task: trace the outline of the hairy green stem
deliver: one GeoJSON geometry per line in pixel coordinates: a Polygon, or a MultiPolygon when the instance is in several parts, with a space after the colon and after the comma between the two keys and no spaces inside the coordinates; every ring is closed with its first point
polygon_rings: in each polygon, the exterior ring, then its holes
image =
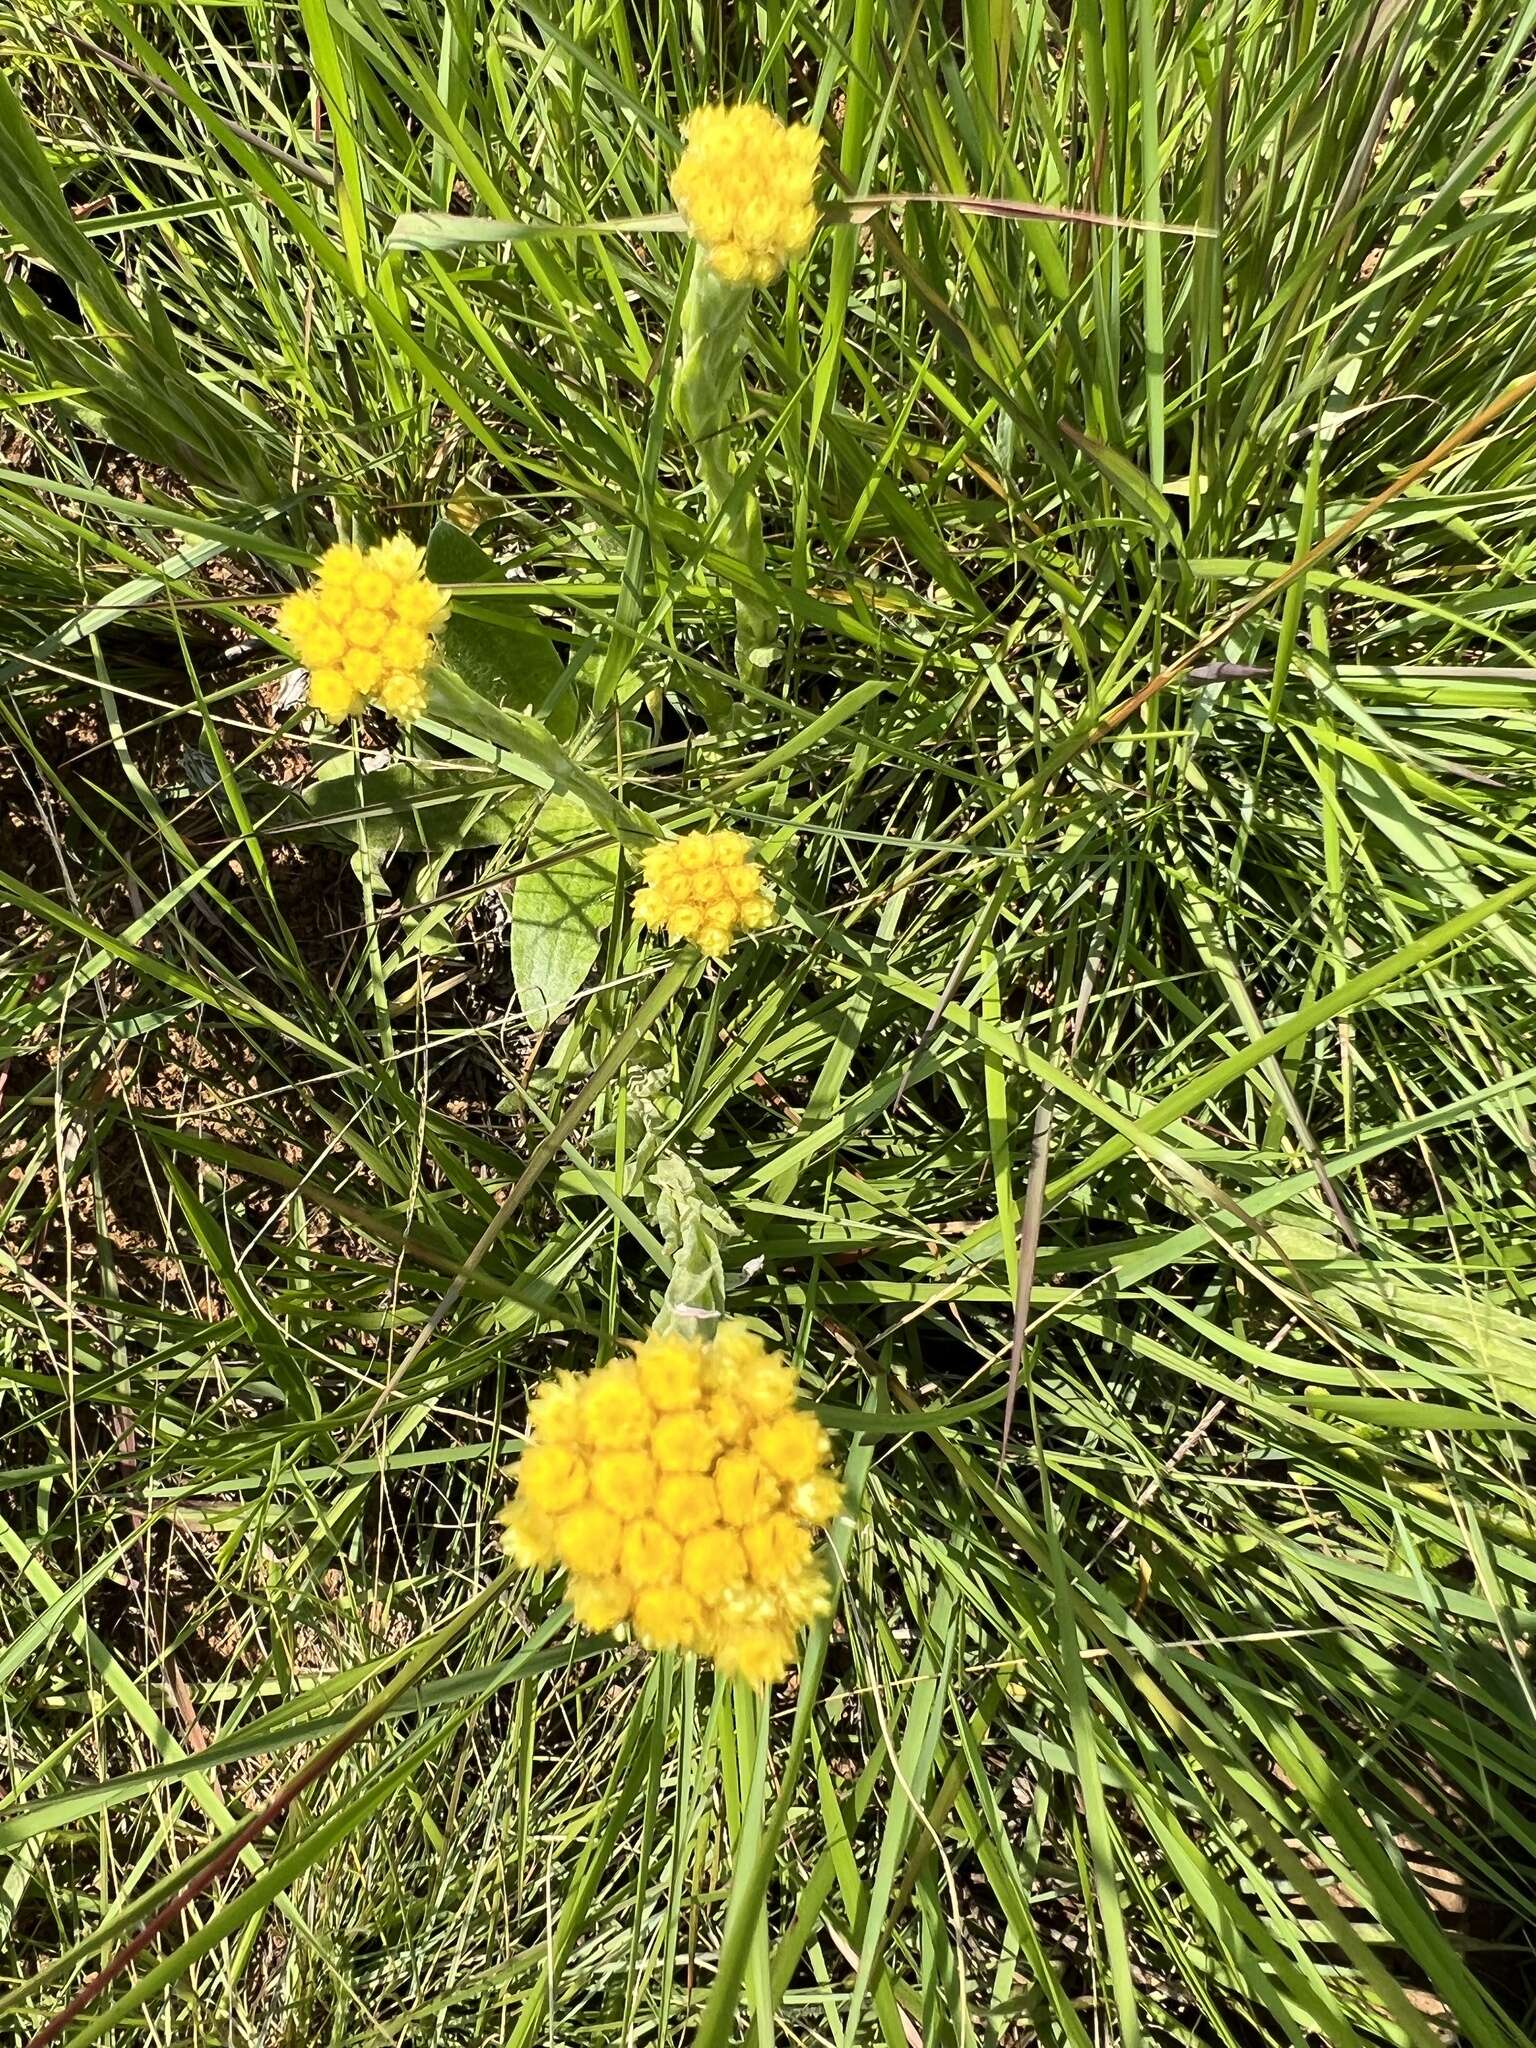
{"type": "MultiPolygon", "coordinates": [[[[700,259],[694,266],[683,304],[681,357],[673,398],[675,417],[695,448],[710,519],[723,547],[757,582],[766,578],[766,558],[759,503],[733,463],[727,439],[747,341],[746,321],[752,286],[726,284],[700,259]]],[[[778,622],[777,607],[748,591],[737,592],[735,662],[740,676],[767,667],[773,659],[778,622]]]]}

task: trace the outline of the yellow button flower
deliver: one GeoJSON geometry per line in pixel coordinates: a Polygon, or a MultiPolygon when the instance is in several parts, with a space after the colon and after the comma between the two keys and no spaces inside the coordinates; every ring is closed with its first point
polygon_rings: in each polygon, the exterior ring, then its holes
{"type": "Polygon", "coordinates": [[[634,1612],[635,1632],[645,1646],[654,1649],[692,1649],[701,1647],[704,1628],[704,1610],[696,1596],[679,1584],[649,1586],[637,1596],[634,1612]]]}
{"type": "Polygon", "coordinates": [[[822,144],[818,133],[803,123],[787,127],[767,108],[757,104],[715,105],[699,108],[684,125],[686,147],[670,181],[671,197],[714,272],[729,284],[770,283],[809,246],[818,221],[813,192],[822,144]]]}
{"type": "Polygon", "coordinates": [[[589,1482],[586,1464],[576,1451],[568,1447],[535,1441],[526,1451],[519,1465],[519,1489],[523,1498],[546,1513],[557,1514],[575,1507],[586,1497],[589,1482]]]}
{"type": "Polygon", "coordinates": [[[505,1553],[524,1569],[544,1569],[558,1562],[560,1553],[556,1537],[556,1524],[553,1517],[520,1496],[503,1508],[498,1519],[502,1528],[501,1544],[505,1553]]]}
{"type": "Polygon", "coordinates": [[[618,1563],[625,1525],[610,1511],[597,1505],[585,1505],[556,1520],[555,1539],[559,1556],[573,1574],[590,1577],[604,1577],[613,1573],[618,1563]]]}
{"type": "Polygon", "coordinates": [[[695,832],[651,846],[641,858],[644,885],[634,896],[635,911],[644,927],[664,929],[671,939],[694,942],[709,958],[724,958],[738,934],[761,930],[773,921],[773,897],[760,868],[752,856],[751,842],[739,832],[695,832]]]}
{"type": "Polygon", "coordinates": [[[322,558],[312,585],[288,598],[279,610],[278,626],[309,673],[309,700],[334,724],[358,714],[373,701],[403,724],[410,724],[424,709],[427,673],[435,656],[434,633],[447,613],[446,595],[424,572],[422,551],[401,534],[365,551],[347,543],[331,547],[322,558]]]}
{"type": "Polygon", "coordinates": [[[581,1627],[591,1633],[604,1633],[628,1620],[632,1607],[632,1597],[628,1585],[619,1578],[593,1578],[571,1577],[568,1592],[573,1616],[581,1627]]]}
{"type": "Polygon", "coordinates": [[[652,1457],[642,1450],[607,1450],[596,1454],[591,1461],[591,1490],[598,1502],[623,1517],[641,1513],[653,1503],[657,1489],[657,1471],[652,1457]]]}
{"type": "Polygon", "coordinates": [[[652,1333],[633,1352],[581,1378],[560,1374],[529,1402],[529,1443],[519,1463],[516,1498],[500,1515],[505,1552],[526,1569],[565,1566],[572,1614],[581,1627],[599,1633],[627,1624],[647,1648],[701,1652],[724,1673],[755,1685],[772,1684],[794,1663],[798,1634],[830,1605],[826,1574],[814,1551],[817,1530],[833,1519],[841,1498],[825,1430],[796,1400],[795,1376],[785,1362],[742,1324],[725,1322],[712,1340],[685,1333],[652,1333]]]}
{"type": "Polygon", "coordinates": [[[714,1483],[709,1473],[669,1473],[661,1478],[657,1493],[655,1512],[658,1520],[678,1538],[687,1538],[716,1524],[718,1513],[714,1483]]]}

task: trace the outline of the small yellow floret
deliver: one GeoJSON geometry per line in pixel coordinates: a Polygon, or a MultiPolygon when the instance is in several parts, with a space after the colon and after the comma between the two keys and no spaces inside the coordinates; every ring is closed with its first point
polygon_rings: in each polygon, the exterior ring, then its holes
{"type": "MultiPolygon", "coordinates": [[[[325,616],[319,593],[312,587],[294,593],[284,600],[279,609],[279,620],[282,630],[289,635],[301,634],[310,642],[317,633],[332,631],[325,623],[325,616]]],[[[333,653],[325,658],[335,658],[342,650],[344,644],[337,633],[333,653]]]]}
{"type": "Polygon", "coordinates": [[[657,1467],[664,1472],[703,1473],[709,1470],[720,1448],[720,1441],[703,1414],[696,1412],[666,1414],[657,1421],[651,1437],[651,1450],[657,1467]]]}
{"type": "Polygon", "coordinates": [[[557,1540],[560,1556],[572,1573],[585,1577],[602,1578],[612,1575],[618,1563],[623,1526],[609,1510],[589,1503],[562,1517],[557,1524],[557,1540]]]}
{"type": "Polygon", "coordinates": [[[337,724],[360,714],[366,706],[366,700],[338,666],[316,666],[309,671],[309,702],[332,723],[337,724]]]}
{"type": "Polygon", "coordinates": [[[501,1546],[505,1555],[524,1569],[544,1569],[558,1562],[556,1525],[552,1517],[520,1497],[504,1507],[498,1517],[502,1529],[501,1546]]]}
{"type": "Polygon", "coordinates": [[[694,1409],[699,1402],[702,1376],[702,1346],[698,1340],[675,1334],[649,1336],[636,1350],[635,1363],[641,1385],[653,1406],[663,1413],[694,1409]]]}
{"type": "Polygon", "coordinates": [[[717,1384],[733,1384],[745,1374],[775,1357],[759,1334],[743,1321],[729,1320],[720,1322],[711,1346],[711,1379],[717,1384]]]}
{"type": "Polygon", "coordinates": [[[383,676],[373,694],[380,708],[402,725],[410,725],[418,719],[426,707],[426,685],[422,672],[397,668],[383,676]]]}
{"type": "Polygon", "coordinates": [[[763,1587],[774,1587],[794,1576],[810,1558],[812,1540],[809,1530],[797,1518],[782,1512],[776,1512],[743,1530],[743,1540],[753,1580],[763,1587]]]}
{"type": "Polygon", "coordinates": [[[780,1502],[780,1488],[773,1475],[751,1450],[738,1450],[723,1454],[717,1462],[714,1476],[721,1520],[738,1527],[749,1525],[775,1510],[780,1502]]]}
{"type": "Polygon", "coordinates": [[[796,1383],[792,1370],[781,1362],[768,1360],[743,1368],[738,1382],[739,1396],[757,1418],[767,1421],[791,1412],[795,1406],[796,1383]]]}
{"type": "Polygon", "coordinates": [[[692,833],[648,847],[641,860],[644,884],[634,895],[635,911],[644,927],[664,929],[670,939],[690,941],[711,958],[724,958],[738,934],[761,930],[773,921],[773,899],[758,864],[751,858],[752,844],[738,832],[692,833]]]}
{"type": "Polygon", "coordinates": [[[755,1420],[769,1420],[795,1406],[796,1382],[794,1371],[767,1347],[760,1336],[742,1322],[723,1323],[713,1345],[713,1383],[725,1397],[743,1405],[755,1420]]]}
{"type": "Polygon", "coordinates": [[[625,1531],[620,1550],[620,1563],[626,1582],[635,1587],[673,1582],[677,1579],[681,1552],[677,1538],[656,1519],[647,1517],[633,1522],[625,1531]]]}
{"type": "Polygon", "coordinates": [[[637,1596],[634,1609],[634,1628],[641,1642],[651,1649],[688,1649],[698,1647],[701,1639],[703,1616],[699,1601],[681,1585],[650,1585],[637,1596]]]}
{"type": "Polygon", "coordinates": [[[588,1476],[585,1461],[570,1447],[534,1442],[523,1454],[518,1467],[519,1494],[533,1506],[555,1515],[577,1506],[587,1496],[588,1476]]]}
{"type": "Polygon", "coordinates": [[[387,669],[398,677],[410,678],[419,674],[425,667],[430,651],[429,637],[417,626],[397,622],[389,625],[380,643],[379,651],[387,669]]]}
{"type": "Polygon", "coordinates": [[[654,1411],[642,1390],[632,1366],[625,1362],[612,1364],[590,1378],[587,1389],[583,1420],[587,1438],[597,1448],[631,1448],[647,1439],[654,1420],[654,1411]]]}
{"type": "Polygon", "coordinates": [[[753,1448],[762,1461],[780,1480],[793,1484],[810,1478],[821,1468],[826,1454],[825,1433],[814,1417],[804,1410],[793,1410],[763,1425],[754,1433],[753,1448]]]}
{"type": "Polygon", "coordinates": [[[738,1585],[746,1578],[749,1567],[748,1557],[741,1538],[733,1529],[715,1526],[692,1536],[682,1550],[681,1579],[691,1592],[703,1599],[716,1598],[722,1590],[738,1585]]]}
{"type": "Polygon", "coordinates": [[[349,644],[339,629],[324,618],[320,618],[307,633],[306,642],[315,670],[333,667],[341,661],[349,644]]]}
{"type": "Polygon", "coordinates": [[[573,1617],[581,1627],[593,1633],[604,1633],[629,1618],[631,1597],[628,1587],[619,1578],[591,1578],[573,1576],[569,1579],[567,1591],[573,1617]]]}
{"type": "Polygon", "coordinates": [[[355,590],[359,576],[365,565],[366,555],[362,549],[347,543],[338,543],[329,548],[322,556],[316,570],[316,583],[322,594],[355,590]]]}
{"type": "Polygon", "coordinates": [[[794,1575],[777,1589],[778,1610],[794,1630],[799,1630],[831,1609],[831,1591],[826,1573],[817,1559],[810,1557],[794,1575]]]}
{"type": "Polygon", "coordinates": [[[385,673],[384,657],[377,649],[353,644],[344,654],[339,665],[342,672],[355,690],[364,697],[375,696],[385,673]]]}
{"type": "Polygon", "coordinates": [[[677,1537],[686,1538],[716,1522],[718,1512],[714,1483],[709,1475],[702,1473],[670,1473],[661,1478],[656,1497],[655,1517],[677,1537]]]}
{"type": "Polygon", "coordinates": [[[622,1520],[632,1520],[648,1511],[656,1497],[657,1473],[653,1458],[644,1450],[609,1450],[597,1454],[591,1464],[591,1486],[594,1497],[622,1520]]]}
{"type": "Polygon", "coordinates": [[[322,556],[312,586],[289,597],[280,608],[277,624],[310,674],[310,701],[333,723],[358,714],[369,701],[375,702],[402,723],[412,723],[426,705],[426,676],[435,654],[431,635],[446,614],[446,595],[424,572],[422,552],[404,536],[397,535],[366,552],[343,542],[322,556]]]}
{"type": "Polygon", "coordinates": [[[790,1628],[763,1623],[722,1629],[713,1642],[713,1659],[724,1675],[741,1678],[755,1686],[772,1685],[783,1678],[794,1660],[795,1638],[790,1628]]]}
{"type": "Polygon", "coordinates": [[[418,581],[397,584],[391,608],[394,617],[398,622],[398,630],[419,634],[429,632],[440,623],[444,612],[444,603],[438,586],[422,578],[418,581]]]}
{"type": "Polygon", "coordinates": [[[395,534],[371,551],[370,562],[384,573],[396,590],[407,588],[420,589],[423,553],[406,535],[395,534]]]}
{"type": "Polygon", "coordinates": [[[376,649],[380,647],[389,628],[390,621],[386,612],[362,610],[353,614],[350,623],[350,638],[354,649],[376,649]]]}
{"type": "Polygon", "coordinates": [[[787,126],[761,104],[702,106],[685,124],[686,149],[671,178],[671,195],[714,272],[729,284],[768,283],[807,248],[818,224],[814,190],[821,149],[821,137],[806,125],[787,126]]]}
{"type": "Polygon", "coordinates": [[[564,1370],[540,1385],[530,1403],[528,1417],[530,1435],[539,1443],[573,1445],[580,1443],[582,1436],[583,1383],[577,1375],[564,1370]]]}
{"type": "Polygon", "coordinates": [[[721,1444],[726,1447],[735,1447],[745,1444],[755,1419],[750,1410],[733,1391],[717,1388],[709,1393],[702,1412],[721,1444]]]}
{"type": "Polygon", "coordinates": [[[794,1511],[808,1523],[821,1527],[829,1526],[841,1511],[844,1492],[840,1483],[830,1472],[819,1472],[795,1486],[790,1499],[794,1511]]]}
{"type": "Polygon", "coordinates": [[[746,1580],[742,1584],[721,1590],[717,1603],[717,1623],[720,1629],[777,1625],[782,1619],[777,1589],[763,1589],[746,1580]]]}

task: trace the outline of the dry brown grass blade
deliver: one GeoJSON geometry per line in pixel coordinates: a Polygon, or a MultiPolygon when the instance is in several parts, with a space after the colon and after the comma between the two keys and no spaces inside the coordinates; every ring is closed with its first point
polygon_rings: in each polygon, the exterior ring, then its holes
{"type": "Polygon", "coordinates": [[[1213,238],[1214,231],[1204,226],[1146,220],[1083,209],[975,195],[943,192],[892,192],[855,199],[824,209],[827,221],[862,226],[883,211],[914,205],[934,205],[977,216],[1006,219],[1034,219],[1065,224],[1084,225],[1193,238],[1213,238]]]}
{"type": "Polygon", "coordinates": [[[178,1922],[189,1906],[225,1873],[257,1837],[281,1820],[298,1796],[321,1778],[419,1679],[508,1585],[518,1569],[509,1563],[443,1627],[434,1632],[391,1682],[337,1735],[286,1780],[278,1789],[221,1847],[210,1853],[183,1886],[108,1960],[26,2044],[26,2048],[48,2048],[165,1930],[178,1922]]]}
{"type": "Polygon", "coordinates": [[[1115,732],[1167,686],[1192,669],[1202,656],[1221,646],[1232,631],[1336,551],[1381,509],[1424,478],[1431,470],[1472,441],[1536,389],[1535,372],[1510,382],[1495,398],[1451,432],[1346,519],[1320,538],[1306,554],[1268,582],[1202,635],[1181,656],[1161,670],[1051,763],[1054,770],[1115,732]]]}
{"type": "MultiPolygon", "coordinates": [[[[1220,648],[1232,631],[1316,567],[1370,521],[1373,515],[1421,480],[1449,456],[1461,450],[1536,389],[1535,372],[1512,382],[1335,528],[1331,529],[1302,557],[1266,583],[1195,640],[1186,650],[1086,732],[1065,741],[1036,774],[971,821],[955,836],[969,844],[1023,802],[1038,801],[1062,768],[1116,731],[1168,685],[1195,670],[1205,656],[1220,648]]],[[[897,873],[858,907],[866,909],[923,880],[952,856],[938,853],[897,873]]],[[[1225,675],[1247,675],[1248,664],[1211,664],[1225,675]]]]}

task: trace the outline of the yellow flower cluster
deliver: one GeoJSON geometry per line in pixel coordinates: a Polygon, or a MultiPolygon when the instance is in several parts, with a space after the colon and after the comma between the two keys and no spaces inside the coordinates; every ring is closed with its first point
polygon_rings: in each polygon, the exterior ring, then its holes
{"type": "Polygon", "coordinates": [[[712,1339],[652,1332],[633,1352],[584,1376],[563,1373],[541,1387],[530,1406],[529,1443],[519,1462],[515,1497],[500,1516],[506,1553],[526,1568],[566,1567],[572,1611],[580,1625],[598,1632],[627,1623],[646,1647],[698,1651],[724,1672],[761,1686],[780,1679],[794,1661],[798,1632],[829,1605],[825,1575],[813,1553],[814,1531],[831,1523],[841,1506],[841,1485],[830,1469],[827,1434],[811,1412],[797,1405],[794,1371],[743,1324],[725,1320],[712,1339]]]}
{"type": "Polygon", "coordinates": [[[413,721],[425,706],[425,677],[434,655],[432,634],[447,613],[446,595],[424,572],[422,551],[401,534],[365,551],[349,544],[336,544],[323,555],[313,585],[287,599],[279,612],[279,629],[290,641],[301,664],[309,670],[309,700],[334,724],[356,715],[373,701],[404,725],[413,721]]]}
{"type": "Polygon", "coordinates": [[[769,283],[810,244],[818,219],[813,193],[821,148],[820,134],[804,124],[787,127],[767,108],[757,104],[716,105],[699,108],[685,124],[686,148],[671,178],[671,194],[690,232],[701,245],[709,265],[727,284],[769,283]]]}
{"type": "Polygon", "coordinates": [[[673,940],[690,940],[709,958],[724,958],[738,933],[762,930],[773,921],[773,897],[747,837],[734,831],[689,833],[651,846],[640,858],[645,885],[634,896],[635,913],[647,928],[663,928],[673,940]]]}

